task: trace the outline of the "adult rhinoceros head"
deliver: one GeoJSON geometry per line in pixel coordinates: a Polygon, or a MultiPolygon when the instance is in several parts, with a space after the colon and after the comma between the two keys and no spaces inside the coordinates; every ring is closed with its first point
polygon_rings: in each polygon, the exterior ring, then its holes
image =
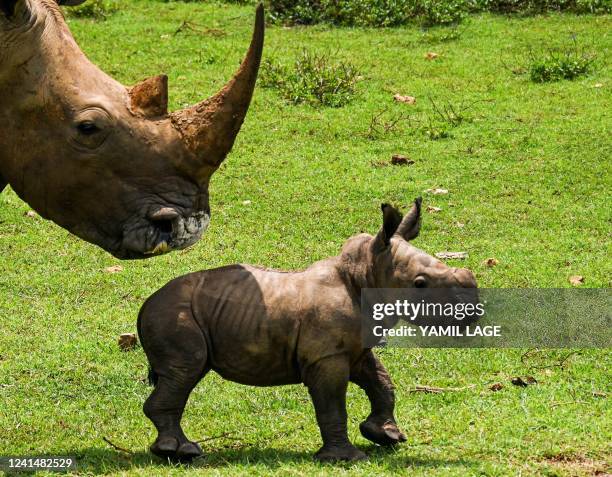
{"type": "MultiPolygon", "coordinates": [[[[258,7],[252,43],[247,55],[233,79],[216,95],[192,107],[169,114],[167,110],[167,76],[150,78],[131,88],[126,88],[102,72],[85,57],[71,35],[55,0],[0,0],[0,191],[7,182],[27,202],[44,217],[50,219],[83,239],[98,245],[119,258],[142,258],[191,245],[199,239],[209,223],[208,181],[231,149],[250,104],[262,53],[264,29],[263,7],[258,7]]],[[[79,4],[80,0],[59,0],[60,4],[79,4]]]]}

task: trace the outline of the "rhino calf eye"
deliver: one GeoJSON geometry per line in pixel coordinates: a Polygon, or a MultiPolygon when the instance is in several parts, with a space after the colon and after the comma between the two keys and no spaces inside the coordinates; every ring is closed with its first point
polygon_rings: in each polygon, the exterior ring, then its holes
{"type": "Polygon", "coordinates": [[[79,132],[80,133],[84,135],[90,135],[94,134],[99,131],[99,129],[93,122],[89,121],[85,121],[78,124],[77,128],[79,132]]]}

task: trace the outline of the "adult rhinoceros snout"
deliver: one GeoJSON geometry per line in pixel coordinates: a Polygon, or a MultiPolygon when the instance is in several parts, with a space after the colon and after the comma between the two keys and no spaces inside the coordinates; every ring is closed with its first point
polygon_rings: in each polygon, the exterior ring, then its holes
{"type": "Polygon", "coordinates": [[[124,233],[121,249],[113,253],[120,258],[127,259],[135,259],[158,255],[177,250],[184,249],[196,243],[207,229],[210,221],[210,216],[208,212],[202,211],[193,212],[188,215],[181,214],[177,209],[164,207],[148,215],[146,219],[138,221],[127,228],[124,233]]]}
{"type": "Polygon", "coordinates": [[[186,248],[197,242],[208,227],[210,220],[210,216],[207,212],[200,211],[185,217],[180,216],[171,221],[172,229],[169,234],[168,246],[170,250],[178,250],[186,248]]]}

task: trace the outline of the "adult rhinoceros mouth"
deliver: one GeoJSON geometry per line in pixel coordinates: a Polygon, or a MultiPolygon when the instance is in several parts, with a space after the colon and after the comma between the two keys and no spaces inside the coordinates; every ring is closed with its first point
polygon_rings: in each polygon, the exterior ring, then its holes
{"type": "Polygon", "coordinates": [[[118,254],[121,258],[132,259],[145,258],[166,253],[171,251],[184,249],[196,243],[208,227],[210,220],[210,216],[207,212],[201,211],[195,212],[189,215],[183,215],[177,209],[164,207],[154,212],[144,219],[139,220],[125,230],[121,250],[118,254]]]}

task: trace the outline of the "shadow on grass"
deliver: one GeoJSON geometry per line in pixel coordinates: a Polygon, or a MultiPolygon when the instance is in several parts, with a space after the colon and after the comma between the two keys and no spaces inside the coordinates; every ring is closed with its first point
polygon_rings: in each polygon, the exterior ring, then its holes
{"type": "MultiPolygon", "coordinates": [[[[252,466],[265,467],[271,470],[292,465],[313,465],[313,452],[303,452],[254,446],[238,448],[224,448],[205,451],[205,455],[189,464],[174,464],[166,462],[147,452],[136,452],[129,454],[111,449],[97,448],[90,448],[75,450],[71,453],[77,456],[77,472],[93,475],[105,474],[115,471],[126,471],[132,469],[145,469],[150,467],[183,469],[185,470],[203,468],[211,469],[232,466],[252,466]]],[[[434,468],[444,466],[452,466],[469,467],[474,466],[478,462],[462,459],[434,459],[410,455],[400,451],[388,450],[378,447],[364,447],[358,446],[368,454],[370,464],[380,464],[389,470],[411,467],[434,468]]],[[[334,464],[315,464],[325,468],[341,467],[345,468],[354,464],[341,462],[334,464]]]]}

